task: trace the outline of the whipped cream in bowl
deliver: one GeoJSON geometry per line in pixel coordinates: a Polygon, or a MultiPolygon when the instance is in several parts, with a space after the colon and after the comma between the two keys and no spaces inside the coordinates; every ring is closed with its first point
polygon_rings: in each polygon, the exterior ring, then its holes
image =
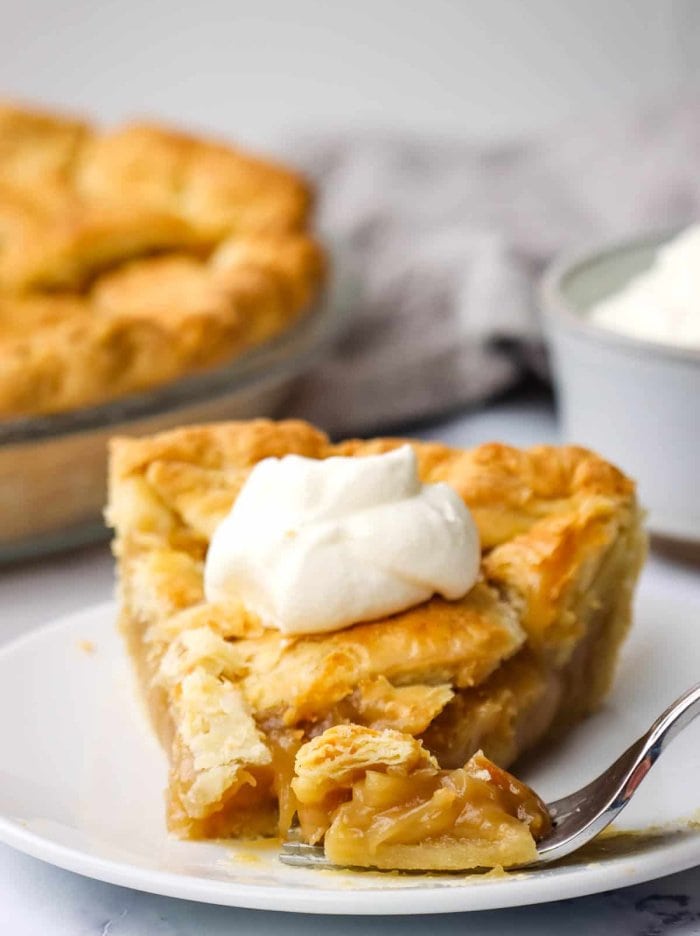
{"type": "Polygon", "coordinates": [[[658,248],[649,268],[629,281],[623,288],[595,304],[590,312],[590,319],[596,324],[638,338],[683,347],[700,349],[700,224],[695,224],[658,248]]]}
{"type": "Polygon", "coordinates": [[[238,602],[260,618],[264,625],[290,635],[328,632],[391,615],[421,603],[438,593],[451,601],[463,597],[477,581],[480,564],[479,535],[472,516],[456,490],[446,483],[424,484],[419,479],[416,455],[408,444],[384,454],[359,457],[331,457],[320,461],[295,455],[265,459],[254,467],[231,509],[214,532],[205,563],[205,595],[208,602],[238,602]]]}

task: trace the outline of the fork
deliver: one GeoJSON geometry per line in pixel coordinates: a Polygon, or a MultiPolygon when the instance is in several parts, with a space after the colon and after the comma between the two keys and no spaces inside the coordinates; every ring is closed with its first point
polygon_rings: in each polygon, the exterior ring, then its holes
{"type": "MultiPolygon", "coordinates": [[[[594,838],[614,820],[630,801],[642,781],[668,744],[700,714],[700,683],[681,696],[655,720],[647,732],[636,741],[609,767],[595,779],[577,791],[546,805],[553,822],[551,832],[537,843],[537,860],[521,867],[529,867],[554,861],[574,852],[594,838]]],[[[325,860],[324,848],[287,840],[281,847],[280,860],[289,865],[328,868],[338,867],[325,860]]]]}

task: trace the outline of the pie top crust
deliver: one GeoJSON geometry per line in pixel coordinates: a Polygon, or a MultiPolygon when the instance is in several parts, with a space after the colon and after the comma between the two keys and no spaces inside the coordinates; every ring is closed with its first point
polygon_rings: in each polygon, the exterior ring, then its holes
{"type": "Polygon", "coordinates": [[[323,255],[307,229],[311,194],[302,180],[289,171],[225,145],[148,124],[135,124],[105,132],[81,121],[0,104],[0,416],[59,411],[138,391],[225,361],[286,328],[305,311],[317,293],[323,276],[323,255]]]}
{"type": "MultiPolygon", "coordinates": [[[[619,592],[628,601],[640,557],[639,513],[631,480],[584,448],[538,447],[523,451],[493,443],[463,452],[435,443],[413,442],[422,482],[446,481],[456,488],[471,509],[480,532],[483,550],[480,582],[456,603],[437,597],[412,609],[336,633],[290,638],[266,629],[241,607],[208,605],[203,598],[203,564],[212,531],[230,508],[250,469],[262,458],[295,453],[314,458],[382,453],[406,442],[396,439],[331,443],[323,433],[304,423],[259,421],[185,428],[145,439],[117,439],[112,442],[109,520],[116,529],[125,627],[139,633],[137,653],[155,707],[168,712],[161,735],[172,751],[170,824],[191,834],[219,834],[218,825],[195,825],[225,808],[246,784],[260,793],[278,773],[280,738],[292,749],[332,725],[358,722],[368,728],[421,736],[457,695],[503,676],[507,690],[530,694],[544,686],[550,673],[573,662],[584,631],[587,602],[596,614],[597,592],[589,589],[614,542],[631,536],[622,558],[627,579],[619,592]]],[[[560,697],[555,694],[548,710],[550,717],[560,697]]]]}

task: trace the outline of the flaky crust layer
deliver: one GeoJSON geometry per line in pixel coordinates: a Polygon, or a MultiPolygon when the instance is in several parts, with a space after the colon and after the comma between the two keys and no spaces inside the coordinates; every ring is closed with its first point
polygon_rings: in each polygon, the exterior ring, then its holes
{"type": "Polygon", "coordinates": [[[0,104],[0,416],[61,411],[142,390],[226,361],[286,328],[309,307],[323,279],[323,253],[308,232],[309,191],[301,179],[281,167],[256,159],[231,147],[153,125],[137,124],[103,132],[82,121],[0,104]]]}
{"type": "MultiPolygon", "coordinates": [[[[274,809],[281,790],[278,780],[280,755],[333,725],[354,724],[422,737],[428,747],[447,759],[451,747],[460,752],[460,766],[481,746],[503,766],[539,740],[566,708],[572,720],[594,707],[608,687],[618,647],[628,626],[632,587],[645,549],[633,482],[593,453],[577,447],[538,447],[524,451],[492,443],[466,452],[435,443],[412,441],[423,482],[447,481],[457,489],[477,519],[483,550],[480,581],[463,600],[451,602],[438,597],[407,611],[334,634],[289,638],[265,629],[241,607],[206,604],[202,584],[203,565],[211,534],[231,506],[252,467],[263,458],[294,453],[313,458],[368,455],[406,444],[400,439],[350,440],[333,445],[325,434],[304,423],[260,421],[190,427],[149,438],[112,440],[109,519],[116,530],[115,551],[119,558],[124,627],[174,764],[171,782],[171,825],[184,835],[208,835],[235,830],[236,798],[247,783],[246,815],[274,809]],[[191,698],[200,711],[233,713],[228,730],[267,746],[270,757],[217,763],[213,780],[197,774],[193,749],[202,757],[202,740],[183,745],[183,717],[182,686],[196,683],[206,694],[191,698]],[[205,797],[227,781],[229,793],[203,801],[205,797]],[[228,697],[236,689],[236,706],[228,697]]],[[[204,724],[204,735],[225,729],[204,724]]]]}

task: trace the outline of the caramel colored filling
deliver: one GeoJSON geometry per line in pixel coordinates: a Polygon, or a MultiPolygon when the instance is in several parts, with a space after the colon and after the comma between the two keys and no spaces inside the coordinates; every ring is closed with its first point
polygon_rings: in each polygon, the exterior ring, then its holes
{"type": "Polygon", "coordinates": [[[452,870],[525,864],[536,859],[536,842],[550,831],[551,822],[545,806],[533,791],[478,753],[462,768],[449,771],[426,766],[412,772],[370,769],[348,787],[333,789],[316,802],[310,797],[298,806],[301,835],[308,842],[324,841],[326,856],[332,863],[351,866],[423,870],[452,870]]]}

